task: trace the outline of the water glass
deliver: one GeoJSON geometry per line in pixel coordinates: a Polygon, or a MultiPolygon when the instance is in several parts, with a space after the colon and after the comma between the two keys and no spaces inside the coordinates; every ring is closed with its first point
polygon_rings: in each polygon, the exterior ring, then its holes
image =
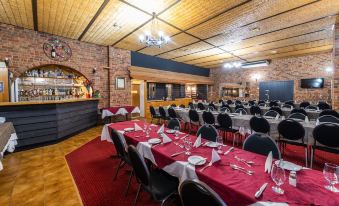
{"type": "Polygon", "coordinates": [[[223,138],[219,136],[217,138],[218,147],[218,151],[217,151],[220,155],[222,153],[222,149],[221,151],[223,143],[223,138]]]}
{"type": "Polygon", "coordinates": [[[191,155],[190,149],[191,151],[192,147],[192,143],[190,139],[191,138],[186,138],[184,141],[184,146],[186,151],[185,154],[186,155],[188,156],[191,155]]]}
{"type": "Polygon", "coordinates": [[[329,185],[326,185],[325,188],[333,192],[339,192],[339,191],[334,185],[338,183],[339,166],[334,164],[329,163],[325,163],[323,171],[324,178],[328,181],[329,185]]]}
{"type": "Polygon", "coordinates": [[[284,169],[280,167],[279,163],[273,163],[272,166],[271,173],[271,177],[274,182],[275,182],[276,186],[273,186],[272,189],[275,193],[280,194],[284,194],[284,190],[279,186],[283,185],[286,179],[285,173],[284,169]]]}
{"type": "Polygon", "coordinates": [[[145,130],[146,132],[146,138],[149,138],[150,136],[151,131],[151,127],[149,127],[145,130]]]}
{"type": "Polygon", "coordinates": [[[179,135],[178,137],[180,129],[178,126],[176,126],[174,127],[175,133],[175,138],[176,140],[179,139],[179,135]]]}

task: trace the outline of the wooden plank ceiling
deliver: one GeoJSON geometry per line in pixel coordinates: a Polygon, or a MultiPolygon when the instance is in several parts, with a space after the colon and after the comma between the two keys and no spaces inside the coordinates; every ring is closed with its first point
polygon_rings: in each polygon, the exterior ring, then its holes
{"type": "Polygon", "coordinates": [[[333,0],[80,0],[0,0],[0,22],[92,43],[117,47],[207,68],[217,68],[226,62],[241,61],[250,61],[300,55],[318,52],[330,51],[333,47],[334,33],[333,29],[339,10],[339,0],[333,0]],[[152,22],[152,12],[157,14],[158,29],[171,37],[171,42],[161,48],[147,48],[140,44],[138,39],[139,35],[150,29],[152,22]]]}

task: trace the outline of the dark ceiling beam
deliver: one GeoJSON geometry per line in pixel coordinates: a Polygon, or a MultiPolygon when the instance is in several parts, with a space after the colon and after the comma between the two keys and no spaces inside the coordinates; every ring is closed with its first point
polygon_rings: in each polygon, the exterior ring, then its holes
{"type": "Polygon", "coordinates": [[[32,5],[33,21],[34,31],[38,31],[38,21],[37,6],[37,0],[32,0],[32,5]]]}
{"type": "Polygon", "coordinates": [[[93,24],[97,18],[101,13],[106,6],[109,2],[111,0],[105,0],[99,8],[95,15],[93,17],[84,30],[79,37],[78,40],[81,41],[84,36],[93,24]]]}

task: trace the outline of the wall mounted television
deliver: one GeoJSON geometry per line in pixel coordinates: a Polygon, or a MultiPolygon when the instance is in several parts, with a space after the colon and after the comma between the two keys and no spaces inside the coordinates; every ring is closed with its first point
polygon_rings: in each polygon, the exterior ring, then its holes
{"type": "Polygon", "coordinates": [[[312,78],[308,79],[301,79],[301,82],[300,87],[303,88],[323,88],[324,86],[324,78],[312,78]]]}

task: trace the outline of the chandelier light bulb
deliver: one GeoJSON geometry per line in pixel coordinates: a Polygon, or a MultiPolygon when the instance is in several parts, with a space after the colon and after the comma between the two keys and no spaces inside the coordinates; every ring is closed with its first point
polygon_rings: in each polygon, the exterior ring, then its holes
{"type": "Polygon", "coordinates": [[[159,30],[158,34],[161,38],[162,37],[164,36],[164,32],[160,31],[159,30]]]}
{"type": "Polygon", "coordinates": [[[140,41],[144,41],[144,36],[142,35],[140,35],[139,38],[140,41]]]}

